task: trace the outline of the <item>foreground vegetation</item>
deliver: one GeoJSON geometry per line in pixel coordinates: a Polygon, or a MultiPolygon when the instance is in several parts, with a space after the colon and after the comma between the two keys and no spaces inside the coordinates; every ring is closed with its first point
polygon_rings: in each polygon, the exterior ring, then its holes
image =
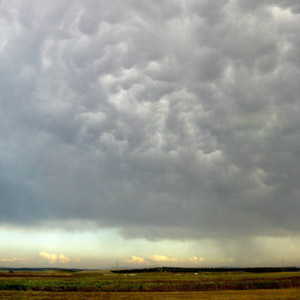
{"type": "Polygon", "coordinates": [[[181,273],[158,272],[152,273],[123,274],[92,272],[77,272],[57,271],[55,272],[0,272],[0,291],[62,292],[133,292],[170,292],[205,291],[247,290],[272,289],[300,288],[300,273],[296,272],[249,273],[245,272],[223,272],[181,273]]]}
{"type": "Polygon", "coordinates": [[[230,300],[234,299],[241,300],[284,300],[300,300],[300,289],[282,289],[276,290],[256,290],[234,291],[186,292],[121,292],[49,292],[27,291],[0,291],[0,299],[12,300],[21,299],[40,300],[51,299],[62,300],[85,299],[94,300],[92,299],[108,300],[112,299],[117,300],[161,300],[196,299],[217,300],[230,300]]]}

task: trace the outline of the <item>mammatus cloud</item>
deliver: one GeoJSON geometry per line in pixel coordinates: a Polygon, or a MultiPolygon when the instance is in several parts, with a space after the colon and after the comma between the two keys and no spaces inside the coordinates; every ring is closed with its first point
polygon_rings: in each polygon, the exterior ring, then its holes
{"type": "Polygon", "coordinates": [[[148,258],[144,258],[136,256],[131,256],[131,258],[123,261],[134,265],[154,265],[158,263],[175,263],[188,264],[190,263],[197,264],[204,260],[204,258],[202,257],[191,257],[187,259],[179,258],[174,258],[176,257],[171,258],[167,256],[163,255],[153,255],[148,258]]]}
{"type": "MultiPolygon", "coordinates": [[[[214,1],[210,0],[149,2],[133,1],[61,1],[55,0],[45,6],[41,1],[1,1],[0,7],[0,223],[18,226],[40,226],[45,222],[49,224],[92,223],[99,228],[114,227],[125,237],[155,239],[187,239],[299,235],[300,147],[299,132],[300,96],[299,21],[300,6],[298,0],[281,1],[214,1]]],[[[41,257],[51,262],[59,260],[56,255],[42,252],[41,257]]]]}

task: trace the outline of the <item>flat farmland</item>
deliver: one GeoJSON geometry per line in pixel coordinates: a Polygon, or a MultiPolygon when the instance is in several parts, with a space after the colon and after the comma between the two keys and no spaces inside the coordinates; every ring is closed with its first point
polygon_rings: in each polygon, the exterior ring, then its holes
{"type": "Polygon", "coordinates": [[[0,291],[0,299],[16,300],[21,299],[32,299],[36,300],[55,299],[61,300],[82,299],[94,299],[107,300],[111,299],[122,300],[166,300],[189,299],[226,300],[238,299],[239,300],[248,300],[252,299],[261,300],[300,300],[300,289],[281,289],[279,290],[258,290],[236,291],[219,291],[197,292],[43,292],[25,291],[0,291]]]}
{"type": "Polygon", "coordinates": [[[164,272],[131,274],[117,274],[109,272],[70,272],[61,271],[57,272],[0,272],[0,299],[225,299],[300,299],[300,272],[261,273],[231,272],[205,272],[196,274],[192,273],[185,273],[181,274],[164,272]]]}

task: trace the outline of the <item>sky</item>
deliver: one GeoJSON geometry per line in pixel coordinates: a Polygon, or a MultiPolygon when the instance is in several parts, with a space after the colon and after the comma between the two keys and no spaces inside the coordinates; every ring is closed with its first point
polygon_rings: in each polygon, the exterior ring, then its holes
{"type": "Polygon", "coordinates": [[[166,0],[160,1],[118,0],[54,0],[50,1],[0,0],[0,266],[24,267],[103,268],[117,267],[182,266],[210,267],[217,266],[300,266],[300,60],[300,4],[298,0],[166,0]]]}

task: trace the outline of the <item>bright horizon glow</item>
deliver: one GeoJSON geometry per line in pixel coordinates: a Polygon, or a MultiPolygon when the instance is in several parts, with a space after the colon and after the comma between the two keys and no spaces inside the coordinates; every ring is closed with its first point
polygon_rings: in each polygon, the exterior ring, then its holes
{"type": "Polygon", "coordinates": [[[209,267],[219,267],[223,266],[244,267],[283,266],[299,266],[298,253],[300,242],[300,238],[273,238],[263,237],[253,239],[249,245],[250,253],[237,253],[235,249],[237,241],[232,240],[232,250],[230,245],[222,246],[222,242],[218,243],[212,240],[188,241],[161,240],[157,241],[150,241],[143,239],[125,239],[119,236],[116,230],[109,229],[105,230],[73,232],[50,230],[45,231],[9,229],[2,228],[0,234],[0,244],[6,244],[5,250],[1,249],[0,267],[49,267],[72,268],[86,268],[90,269],[115,268],[117,263],[120,268],[125,268],[164,266],[209,267]],[[275,244],[277,256],[269,255],[273,250],[275,244]],[[264,244],[258,251],[256,245],[264,244]],[[255,253],[251,252],[253,248],[257,249],[255,253]]]}

